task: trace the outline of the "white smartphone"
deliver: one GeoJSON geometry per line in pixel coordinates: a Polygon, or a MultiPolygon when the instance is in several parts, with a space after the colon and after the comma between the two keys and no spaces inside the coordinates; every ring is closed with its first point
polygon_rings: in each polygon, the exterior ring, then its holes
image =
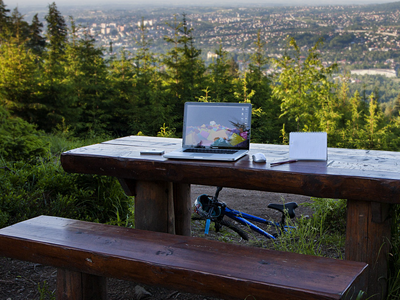
{"type": "Polygon", "coordinates": [[[164,154],[164,150],[148,149],[149,150],[144,150],[140,151],[140,154],[143,155],[162,155],[164,154]]]}

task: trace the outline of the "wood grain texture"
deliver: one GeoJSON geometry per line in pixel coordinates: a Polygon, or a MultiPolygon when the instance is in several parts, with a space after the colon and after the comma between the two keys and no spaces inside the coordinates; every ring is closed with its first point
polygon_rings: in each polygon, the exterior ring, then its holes
{"type": "Polygon", "coordinates": [[[135,214],[135,228],[161,232],[165,232],[173,234],[175,233],[175,227],[172,183],[160,181],[136,181],[136,191],[135,212],[140,212],[135,214]]]}
{"type": "MultiPolygon", "coordinates": [[[[393,152],[340,149],[328,149],[328,162],[318,162],[304,161],[270,168],[268,164],[257,164],[252,162],[248,155],[236,162],[193,161],[165,159],[161,156],[149,155],[140,155],[140,150],[151,148],[169,151],[179,147],[180,139],[141,137],[132,136],[76,149],[63,153],[61,157],[62,166],[68,172],[108,175],[123,178],[141,180],[158,180],[178,183],[210,185],[277,192],[298,194],[307,196],[362,200],[389,203],[400,203],[400,177],[400,153],[393,152]]],[[[288,159],[288,146],[251,144],[252,152],[264,152],[269,162],[288,159]]]]}
{"type": "Polygon", "coordinates": [[[388,256],[390,249],[390,242],[391,232],[390,221],[388,217],[387,204],[376,203],[363,201],[357,201],[347,200],[347,217],[345,255],[346,259],[365,262],[369,263],[369,271],[366,279],[368,288],[367,291],[369,299],[384,299],[387,291],[388,256]],[[379,215],[375,218],[381,222],[374,222],[373,213],[379,215]]]}
{"type": "Polygon", "coordinates": [[[58,268],[57,273],[57,283],[56,300],[107,300],[107,281],[106,277],[98,276],[80,272],[72,271],[65,269],[58,268]]]}
{"type": "Polygon", "coordinates": [[[175,217],[175,233],[179,235],[183,235],[190,236],[191,234],[191,209],[192,203],[190,198],[191,196],[191,191],[190,184],[185,184],[175,183],[173,186],[174,215],[175,217]]]}
{"type": "Polygon", "coordinates": [[[103,277],[113,277],[167,287],[184,291],[193,292],[229,299],[276,299],[341,299],[347,291],[356,292],[359,287],[349,287],[361,278],[366,267],[366,263],[330,259],[235,245],[191,237],[139,230],[53,217],[41,216],[0,230],[0,255],[39,263],[73,271],[71,281],[80,275],[73,272],[81,272],[103,277]]]}

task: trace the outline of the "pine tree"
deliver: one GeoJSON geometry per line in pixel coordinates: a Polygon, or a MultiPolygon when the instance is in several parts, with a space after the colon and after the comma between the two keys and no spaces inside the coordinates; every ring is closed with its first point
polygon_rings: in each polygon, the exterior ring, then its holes
{"type": "Polygon", "coordinates": [[[188,101],[195,101],[200,97],[203,83],[203,76],[205,69],[203,61],[200,58],[201,51],[195,48],[192,31],[193,29],[188,27],[185,14],[184,13],[182,22],[178,22],[176,15],[172,23],[166,24],[173,30],[173,36],[163,39],[173,46],[164,57],[163,62],[166,68],[165,77],[166,84],[170,93],[171,114],[174,119],[169,120],[174,122],[168,126],[171,128],[182,128],[182,120],[184,103],[188,101]]]}
{"type": "Polygon", "coordinates": [[[53,3],[49,5],[49,11],[45,18],[47,22],[47,38],[49,42],[49,51],[50,60],[54,63],[60,59],[61,59],[65,51],[67,40],[67,26],[64,18],[58,10],[54,1],[53,3]]]}
{"type": "Polygon", "coordinates": [[[6,9],[6,5],[5,5],[3,0],[0,0],[0,40],[3,39],[9,34],[11,18],[7,14],[11,11],[8,9],[6,9]]]}
{"type": "Polygon", "coordinates": [[[18,10],[18,8],[15,8],[12,13],[10,20],[10,25],[12,33],[13,36],[16,37],[16,42],[20,44],[22,43],[26,43],[28,39],[30,32],[29,25],[25,20],[24,22],[23,17],[21,14],[18,10]]]}
{"type": "Polygon", "coordinates": [[[27,43],[28,48],[30,48],[35,55],[41,56],[43,52],[45,49],[46,43],[45,38],[41,35],[42,33],[43,23],[39,22],[38,14],[35,14],[32,20],[32,22],[30,26],[30,38],[27,43]]]}
{"type": "Polygon", "coordinates": [[[158,57],[150,51],[151,42],[149,41],[146,28],[142,19],[140,27],[140,39],[135,41],[139,48],[133,58],[134,64],[135,85],[134,102],[135,113],[133,114],[134,118],[130,124],[130,128],[133,133],[142,132],[146,134],[156,135],[161,126],[167,122],[172,123],[173,119],[171,112],[172,107],[167,99],[166,92],[160,74],[157,70],[157,66],[160,62],[158,57]]]}
{"type": "Polygon", "coordinates": [[[71,88],[65,80],[66,76],[64,67],[65,61],[65,52],[67,40],[67,27],[64,19],[61,14],[57,9],[56,5],[53,1],[49,6],[49,11],[45,18],[47,22],[47,39],[49,42],[48,46],[43,54],[43,59],[40,77],[41,84],[40,97],[39,101],[42,105],[40,110],[38,110],[38,122],[39,128],[48,131],[55,130],[61,124],[67,120],[73,119],[75,115],[72,109],[73,105],[70,94],[71,88]]]}
{"type": "Polygon", "coordinates": [[[383,113],[380,108],[377,100],[373,92],[370,96],[370,101],[369,106],[368,113],[365,117],[365,131],[366,135],[365,144],[365,148],[370,149],[381,149],[381,147],[384,142],[384,137],[385,133],[383,129],[382,131],[383,125],[383,113]]]}
{"type": "Polygon", "coordinates": [[[280,130],[283,124],[283,119],[279,119],[280,111],[280,102],[274,103],[271,94],[271,80],[265,73],[266,68],[268,67],[269,59],[265,52],[266,43],[261,40],[261,31],[258,31],[256,41],[254,42],[255,50],[250,57],[249,70],[246,75],[248,90],[254,90],[255,93],[251,101],[253,105],[253,109],[255,112],[258,108],[259,113],[253,116],[252,121],[254,130],[252,130],[252,141],[267,143],[279,142],[280,130]]]}
{"type": "Polygon", "coordinates": [[[236,102],[234,91],[235,92],[234,76],[231,71],[231,65],[230,61],[228,57],[228,52],[223,49],[221,44],[215,52],[217,56],[213,61],[208,67],[209,83],[208,83],[210,90],[210,96],[213,102],[236,102]]]}
{"type": "Polygon", "coordinates": [[[321,62],[317,50],[322,41],[317,42],[314,47],[309,50],[307,58],[302,62],[300,56],[300,50],[294,38],[289,38],[288,42],[288,46],[294,50],[294,59],[287,54],[280,60],[275,60],[276,67],[281,68],[281,72],[276,76],[279,83],[274,85],[273,90],[274,97],[281,101],[281,108],[282,112],[281,117],[286,116],[292,123],[285,129],[297,131],[303,130],[308,131],[316,131],[320,130],[321,122],[321,109],[336,106],[329,101],[336,101],[332,97],[331,93],[335,86],[330,77],[336,67],[335,63],[329,67],[324,67],[321,62]]]}
{"type": "Polygon", "coordinates": [[[21,44],[17,37],[9,37],[7,40],[0,43],[0,98],[3,105],[17,116],[21,117],[27,121],[32,122],[37,121],[36,112],[40,107],[40,105],[37,101],[38,88],[36,75],[37,73],[37,68],[34,55],[26,49],[25,44],[21,44]]]}
{"type": "Polygon", "coordinates": [[[110,86],[106,64],[103,58],[103,54],[101,50],[95,47],[95,41],[86,28],[81,39],[77,33],[78,28],[75,24],[74,20],[71,18],[70,34],[69,35],[70,39],[65,48],[65,62],[63,65],[66,72],[65,82],[64,86],[68,91],[65,96],[67,101],[63,116],[67,125],[71,126],[75,133],[82,136],[93,136],[107,133],[109,129],[109,121],[113,108],[109,91],[110,86]]]}

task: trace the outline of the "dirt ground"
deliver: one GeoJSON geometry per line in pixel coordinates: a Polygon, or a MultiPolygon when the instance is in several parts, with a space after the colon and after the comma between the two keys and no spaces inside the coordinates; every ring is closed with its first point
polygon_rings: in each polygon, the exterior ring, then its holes
{"type": "MultiPolygon", "coordinates": [[[[51,294],[55,291],[56,285],[56,269],[51,267],[0,257],[0,300],[38,300],[52,299],[51,294]]],[[[226,203],[229,207],[265,218],[279,220],[279,214],[266,207],[270,203],[286,203],[294,201],[300,204],[309,201],[311,197],[287,194],[282,194],[254,191],[225,188],[221,191],[219,198],[226,203]]],[[[174,299],[187,300],[191,299],[196,300],[211,300],[215,298],[183,293],[177,291],[147,286],[131,282],[114,279],[108,279],[108,299],[113,300],[127,300],[146,299],[157,300],[174,299]]],[[[248,246],[260,246],[259,241],[267,242],[265,238],[260,236],[251,236],[249,241],[244,241],[236,234],[226,234],[211,232],[206,237],[204,234],[204,221],[192,221],[192,235],[197,236],[220,240],[229,239],[229,242],[244,244],[248,246]]],[[[201,186],[195,186],[192,186],[192,196],[193,202],[196,197],[201,194],[213,195],[215,192],[215,187],[201,186]]],[[[310,215],[311,211],[306,207],[301,205],[296,210],[296,215],[310,215]]]]}

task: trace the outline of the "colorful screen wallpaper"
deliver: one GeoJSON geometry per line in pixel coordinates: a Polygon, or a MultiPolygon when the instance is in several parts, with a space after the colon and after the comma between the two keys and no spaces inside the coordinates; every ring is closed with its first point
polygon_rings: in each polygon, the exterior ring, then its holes
{"type": "Polygon", "coordinates": [[[197,113],[194,117],[194,112],[188,112],[193,114],[193,118],[188,123],[186,127],[185,145],[201,147],[218,147],[229,148],[233,147],[244,148],[248,147],[250,135],[249,133],[250,129],[247,123],[248,110],[243,112],[241,108],[229,109],[226,112],[226,108],[218,113],[203,112],[198,110],[195,112],[197,113]]]}

